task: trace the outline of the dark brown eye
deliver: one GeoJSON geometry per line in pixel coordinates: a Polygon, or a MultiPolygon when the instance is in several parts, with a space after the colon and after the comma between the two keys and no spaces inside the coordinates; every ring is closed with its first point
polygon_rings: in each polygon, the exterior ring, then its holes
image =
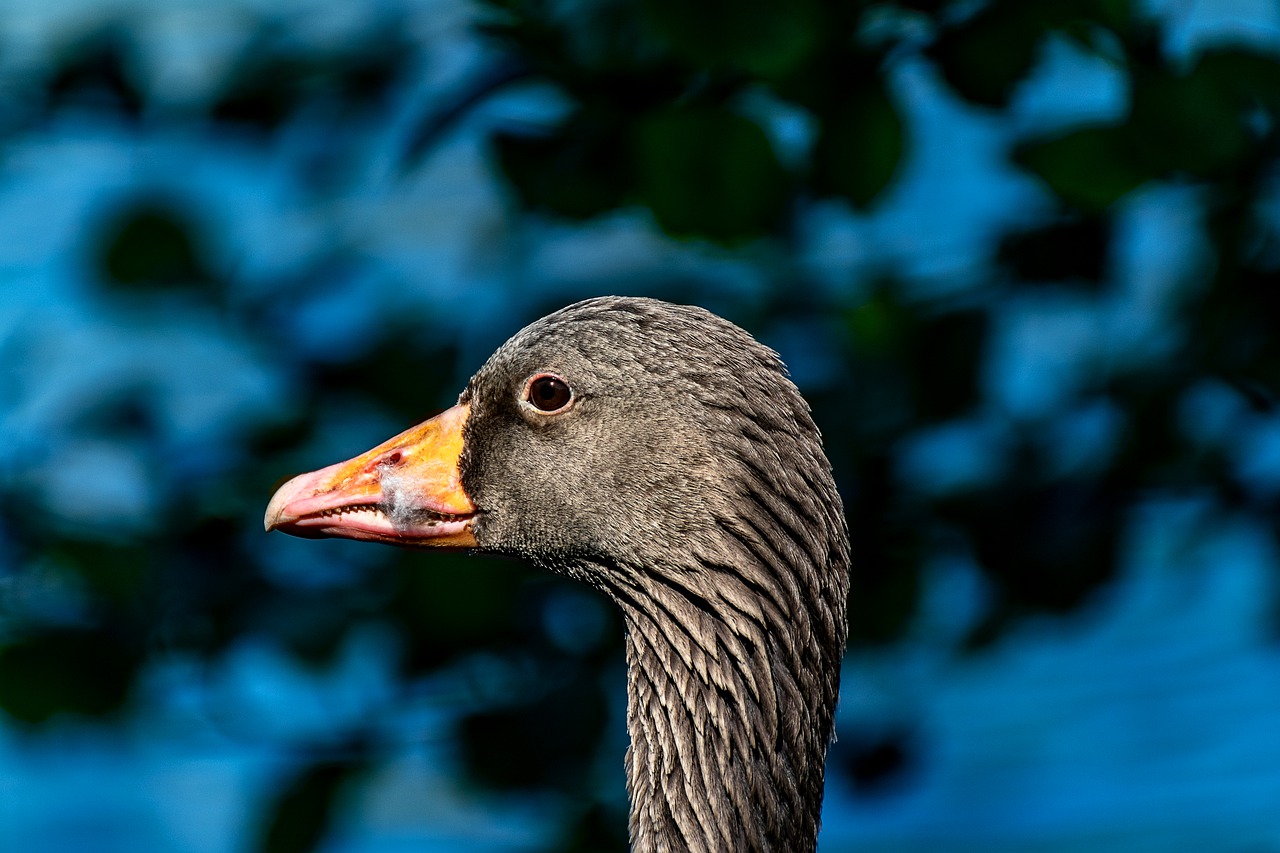
{"type": "Polygon", "coordinates": [[[550,413],[558,411],[564,408],[571,402],[573,395],[572,390],[564,380],[557,376],[546,374],[535,376],[529,383],[526,392],[526,399],[533,407],[542,412],[550,413]]]}

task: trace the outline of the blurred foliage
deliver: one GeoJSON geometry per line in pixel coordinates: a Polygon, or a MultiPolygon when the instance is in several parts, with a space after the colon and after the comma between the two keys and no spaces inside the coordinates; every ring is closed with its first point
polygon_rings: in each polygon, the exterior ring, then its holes
{"type": "Polygon", "coordinates": [[[324,839],[336,811],[337,801],[344,796],[366,768],[366,761],[354,759],[321,759],[307,765],[283,786],[267,814],[268,820],[263,836],[263,848],[270,853],[306,853],[317,848],[324,839]]]}
{"type": "Polygon", "coordinates": [[[375,113],[405,74],[413,56],[413,48],[396,22],[390,21],[340,45],[325,49],[294,44],[287,33],[274,26],[264,27],[255,40],[244,49],[238,62],[228,71],[208,110],[214,120],[248,127],[265,134],[275,132],[299,112],[324,110],[336,119],[353,120],[375,113]]]}
{"type": "MultiPolygon", "coordinates": [[[[925,63],[969,107],[1004,116],[1051,38],[1062,38],[1124,74],[1129,109],[1110,121],[1027,133],[1005,153],[1009,164],[1040,181],[1048,207],[993,236],[987,280],[963,299],[922,297],[896,270],[828,296],[789,263],[759,305],[728,305],[727,313],[769,342],[784,328],[801,326],[839,369],[806,391],[830,444],[855,543],[850,642],[868,646],[900,641],[911,629],[935,559],[964,556],[984,575],[990,600],[957,646],[985,647],[1027,615],[1072,613],[1115,576],[1129,512],[1156,489],[1183,490],[1259,520],[1279,535],[1276,493],[1249,487],[1221,448],[1206,449],[1178,425],[1188,396],[1202,387],[1227,388],[1256,412],[1273,413],[1280,377],[1280,237],[1262,210],[1280,159],[1280,58],[1252,47],[1224,43],[1185,59],[1170,52],[1161,25],[1128,0],[861,3],[784,0],[734,2],[483,0],[476,9],[494,64],[448,99],[422,106],[407,81],[424,57],[395,20],[337,45],[311,45],[268,23],[228,65],[205,103],[176,106],[158,97],[124,20],[52,51],[37,90],[9,104],[23,119],[6,123],[13,136],[79,111],[158,125],[195,122],[266,148],[301,125],[325,141],[326,160],[310,177],[353,175],[350,144],[384,137],[396,109],[419,117],[407,137],[405,167],[411,173],[454,124],[511,84],[537,81],[559,92],[566,108],[553,123],[495,128],[491,162],[521,211],[579,222],[636,207],[675,239],[793,253],[805,211],[833,199],[857,212],[876,211],[912,153],[913,130],[893,74],[905,62],[925,63]],[[1209,257],[1183,291],[1162,358],[1121,360],[1086,376],[1059,411],[1034,416],[1000,412],[987,387],[999,306],[1014,294],[1067,292],[1100,301],[1116,291],[1117,212],[1138,190],[1164,186],[1195,188],[1209,257]],[[901,474],[902,449],[924,434],[996,418],[1009,438],[989,476],[933,491],[901,474]],[[1062,419],[1093,406],[1118,413],[1118,438],[1083,463],[1063,464],[1062,419]],[[801,117],[802,139],[782,138],[780,116],[801,117]]],[[[621,850],[626,817],[595,776],[617,685],[600,673],[617,664],[620,628],[614,620],[565,644],[546,623],[570,587],[512,564],[470,558],[391,555],[332,590],[287,583],[271,573],[254,526],[275,479],[310,462],[324,400],[357,401],[406,424],[449,402],[462,348],[442,318],[404,318],[371,347],[334,361],[280,346],[280,320],[304,293],[329,287],[345,261],[325,257],[263,296],[236,290],[201,217],[172,201],[144,194],[89,225],[93,272],[107,300],[198,290],[221,319],[289,364],[305,403],[288,418],[254,421],[224,467],[195,475],[171,465],[151,388],[129,389],[87,401],[78,430],[145,448],[165,496],[146,531],[98,533],[18,511],[17,485],[0,513],[4,542],[39,595],[0,603],[0,710],[31,731],[66,714],[108,720],[127,712],[147,665],[180,654],[216,662],[244,638],[268,637],[310,668],[328,667],[357,627],[383,625],[402,641],[401,687],[461,666],[481,651],[509,667],[509,689],[465,708],[456,727],[459,758],[473,782],[489,790],[557,790],[571,806],[557,850],[621,850]],[[399,377],[414,364],[436,365],[408,384],[399,377]]],[[[262,813],[260,850],[316,850],[341,806],[388,754],[376,720],[361,720],[335,745],[298,743],[299,766],[262,813]]],[[[841,737],[831,766],[862,792],[889,792],[920,763],[910,731],[841,737]]],[[[681,286],[676,298],[696,302],[705,294],[681,286]]]]}
{"type": "Polygon", "coordinates": [[[140,202],[131,209],[114,212],[107,233],[103,234],[97,264],[104,274],[105,284],[123,289],[167,288],[210,282],[211,274],[193,241],[196,232],[183,211],[172,204],[140,202]]]}
{"type": "Polygon", "coordinates": [[[134,58],[134,47],[126,29],[121,25],[109,25],[79,38],[63,48],[43,87],[45,110],[54,111],[69,108],[92,108],[110,112],[132,121],[141,119],[145,106],[145,98],[134,58]]]}
{"type": "Polygon", "coordinates": [[[39,724],[65,712],[99,716],[116,712],[121,708],[142,659],[142,649],[138,641],[130,642],[115,635],[111,628],[76,628],[32,630],[0,647],[0,706],[13,718],[24,723],[39,724]]]}

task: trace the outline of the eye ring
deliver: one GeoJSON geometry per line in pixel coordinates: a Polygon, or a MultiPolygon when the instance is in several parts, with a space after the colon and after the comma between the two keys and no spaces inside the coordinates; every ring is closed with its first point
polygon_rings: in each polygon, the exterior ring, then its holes
{"type": "Polygon", "coordinates": [[[544,372],[533,375],[526,381],[522,397],[523,402],[540,414],[556,414],[564,411],[570,407],[577,398],[566,380],[556,374],[544,372]]]}

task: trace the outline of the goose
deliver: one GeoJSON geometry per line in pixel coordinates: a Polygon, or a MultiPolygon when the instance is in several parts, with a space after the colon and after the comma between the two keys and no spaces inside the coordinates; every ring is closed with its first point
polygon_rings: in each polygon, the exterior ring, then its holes
{"type": "Polygon", "coordinates": [[[414,547],[463,549],[509,555],[587,583],[612,600],[623,614],[628,684],[626,774],[632,851],[814,851],[846,631],[850,555],[846,520],[818,429],[779,356],[739,327],[704,309],[643,298],[601,297],[572,304],[526,326],[498,349],[470,380],[455,406],[350,460],[298,476],[278,488],[266,511],[265,528],[304,537],[340,537],[414,547]]]}

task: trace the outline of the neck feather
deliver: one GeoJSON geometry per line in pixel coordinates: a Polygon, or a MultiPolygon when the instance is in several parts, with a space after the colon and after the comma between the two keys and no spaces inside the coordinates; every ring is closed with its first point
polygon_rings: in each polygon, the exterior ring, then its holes
{"type": "MultiPolygon", "coordinates": [[[[631,741],[627,756],[632,851],[812,851],[815,848],[843,642],[843,588],[839,589],[839,629],[815,610],[794,585],[789,592],[759,580],[772,573],[751,564],[732,566],[703,565],[680,573],[644,571],[642,581],[612,591],[623,607],[627,627],[628,727],[631,741]]],[[[820,595],[817,611],[831,607],[820,595]]]]}

